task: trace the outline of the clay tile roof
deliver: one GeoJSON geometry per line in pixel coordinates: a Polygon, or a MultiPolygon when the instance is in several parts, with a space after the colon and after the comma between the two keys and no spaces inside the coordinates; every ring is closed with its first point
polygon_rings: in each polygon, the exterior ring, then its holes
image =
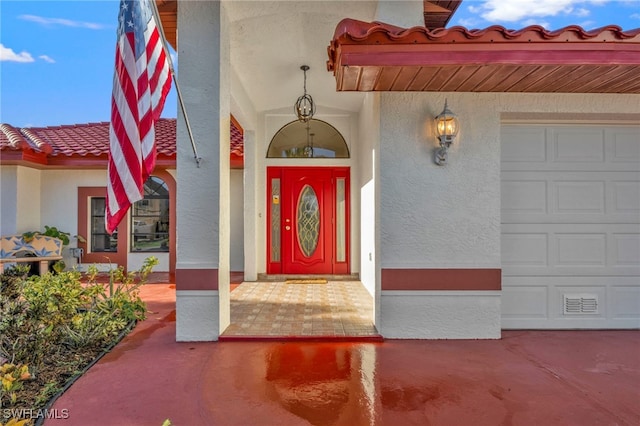
{"type": "MultiPolygon", "coordinates": [[[[108,154],[109,148],[109,122],[104,122],[95,123],[42,127],[34,127],[17,129],[7,124],[2,124],[0,128],[2,132],[2,149],[9,146],[17,147],[17,142],[22,143],[22,149],[28,147],[54,156],[98,156],[108,154]]],[[[156,124],[156,148],[158,152],[170,156],[175,155],[175,137],[176,133],[175,126],[175,119],[160,119],[156,124]]]]}
{"type": "Polygon", "coordinates": [[[50,144],[46,142],[30,129],[28,128],[24,128],[20,130],[22,134],[26,137],[31,144],[35,145],[36,149],[47,154],[51,154],[53,152],[53,148],[50,144]]]}
{"type": "Polygon", "coordinates": [[[244,152],[244,146],[243,135],[242,131],[238,126],[234,120],[231,121],[230,147],[230,151],[232,155],[236,155],[242,157],[244,152]]]}
{"type": "MultiPolygon", "coordinates": [[[[8,124],[0,124],[0,150],[10,149],[19,150],[31,149],[45,153],[52,157],[62,156],[71,157],[101,156],[109,153],[109,122],[104,122],[44,127],[16,128],[8,124]]],[[[176,157],[176,119],[162,118],[156,122],[155,129],[157,153],[170,157],[176,157]]],[[[231,128],[231,154],[237,158],[243,157],[243,132],[240,126],[232,119],[231,128]]]]}
{"type": "Polygon", "coordinates": [[[328,50],[329,57],[327,68],[335,74],[338,91],[426,91],[568,93],[640,93],[640,28],[624,31],[619,26],[611,25],[589,31],[575,25],[552,31],[536,25],[514,31],[498,25],[482,29],[468,29],[460,26],[430,30],[424,27],[402,28],[379,22],[366,22],[350,19],[345,19],[338,24],[328,50]]]}
{"type": "Polygon", "coordinates": [[[155,130],[156,132],[156,150],[158,154],[164,154],[168,156],[176,156],[176,119],[161,119],[156,122],[155,130]]]}
{"type": "Polygon", "coordinates": [[[482,42],[486,41],[497,42],[503,41],[527,43],[534,41],[559,42],[592,41],[609,41],[637,39],[640,37],[640,28],[626,31],[616,25],[611,25],[588,31],[577,25],[571,25],[554,31],[550,31],[539,25],[533,25],[517,30],[508,29],[502,26],[494,25],[484,29],[470,29],[460,26],[456,26],[449,28],[439,28],[431,30],[424,27],[403,28],[381,22],[367,22],[346,18],[338,24],[334,33],[334,40],[339,40],[346,43],[351,42],[374,44],[379,44],[382,39],[397,43],[449,42],[464,41],[471,42],[475,41],[482,42]]]}
{"type": "Polygon", "coordinates": [[[21,150],[30,148],[29,144],[22,135],[19,130],[8,124],[0,124],[0,150],[8,149],[15,150],[21,150]]]}

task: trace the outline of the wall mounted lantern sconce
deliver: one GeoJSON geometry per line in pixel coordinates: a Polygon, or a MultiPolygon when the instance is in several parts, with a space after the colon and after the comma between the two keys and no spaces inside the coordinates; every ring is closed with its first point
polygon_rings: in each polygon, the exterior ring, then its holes
{"type": "Polygon", "coordinates": [[[310,67],[307,65],[303,65],[299,68],[304,71],[304,94],[298,98],[294,106],[294,110],[299,121],[304,122],[309,122],[312,118],[315,113],[316,107],[311,96],[307,94],[306,87],[306,72],[310,67]]]}
{"type": "Polygon", "coordinates": [[[439,140],[440,148],[435,151],[435,163],[438,165],[442,165],[446,164],[448,155],[448,149],[455,139],[459,130],[459,122],[457,116],[448,109],[447,100],[445,100],[445,105],[443,110],[439,115],[435,117],[435,123],[437,136],[439,140]]]}

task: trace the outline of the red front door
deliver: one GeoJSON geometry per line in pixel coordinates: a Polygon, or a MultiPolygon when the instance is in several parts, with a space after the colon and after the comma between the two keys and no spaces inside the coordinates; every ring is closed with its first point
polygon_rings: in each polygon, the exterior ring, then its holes
{"type": "Polygon", "coordinates": [[[313,168],[289,167],[274,167],[268,169],[268,223],[270,224],[268,234],[268,273],[299,274],[345,274],[349,272],[348,250],[348,168],[317,167],[313,168]]]}

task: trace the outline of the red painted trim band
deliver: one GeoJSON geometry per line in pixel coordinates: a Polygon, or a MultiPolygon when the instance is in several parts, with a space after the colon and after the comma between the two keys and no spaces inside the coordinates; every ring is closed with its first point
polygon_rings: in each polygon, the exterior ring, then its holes
{"type": "Polygon", "coordinates": [[[608,51],[554,50],[550,51],[528,50],[496,51],[439,51],[433,50],[415,51],[375,52],[370,49],[360,51],[343,52],[340,59],[340,66],[426,66],[462,65],[514,64],[527,65],[635,65],[640,64],[640,57],[630,49],[625,51],[608,51]]]}
{"type": "Polygon", "coordinates": [[[486,290],[501,290],[501,269],[382,269],[381,274],[382,290],[440,290],[444,291],[459,290],[471,291],[486,290]]]}
{"type": "Polygon", "coordinates": [[[218,290],[218,269],[176,269],[176,274],[175,278],[176,282],[176,290],[218,290]]]}

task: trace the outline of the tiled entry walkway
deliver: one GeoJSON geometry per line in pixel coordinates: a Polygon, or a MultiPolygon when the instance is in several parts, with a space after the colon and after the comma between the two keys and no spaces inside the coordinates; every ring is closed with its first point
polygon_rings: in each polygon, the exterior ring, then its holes
{"type": "Polygon", "coordinates": [[[281,336],[379,336],[372,321],[373,305],[372,297],[359,281],[330,281],[325,284],[290,284],[279,282],[244,282],[231,292],[231,324],[220,337],[239,336],[266,336],[270,337],[281,336]]]}

